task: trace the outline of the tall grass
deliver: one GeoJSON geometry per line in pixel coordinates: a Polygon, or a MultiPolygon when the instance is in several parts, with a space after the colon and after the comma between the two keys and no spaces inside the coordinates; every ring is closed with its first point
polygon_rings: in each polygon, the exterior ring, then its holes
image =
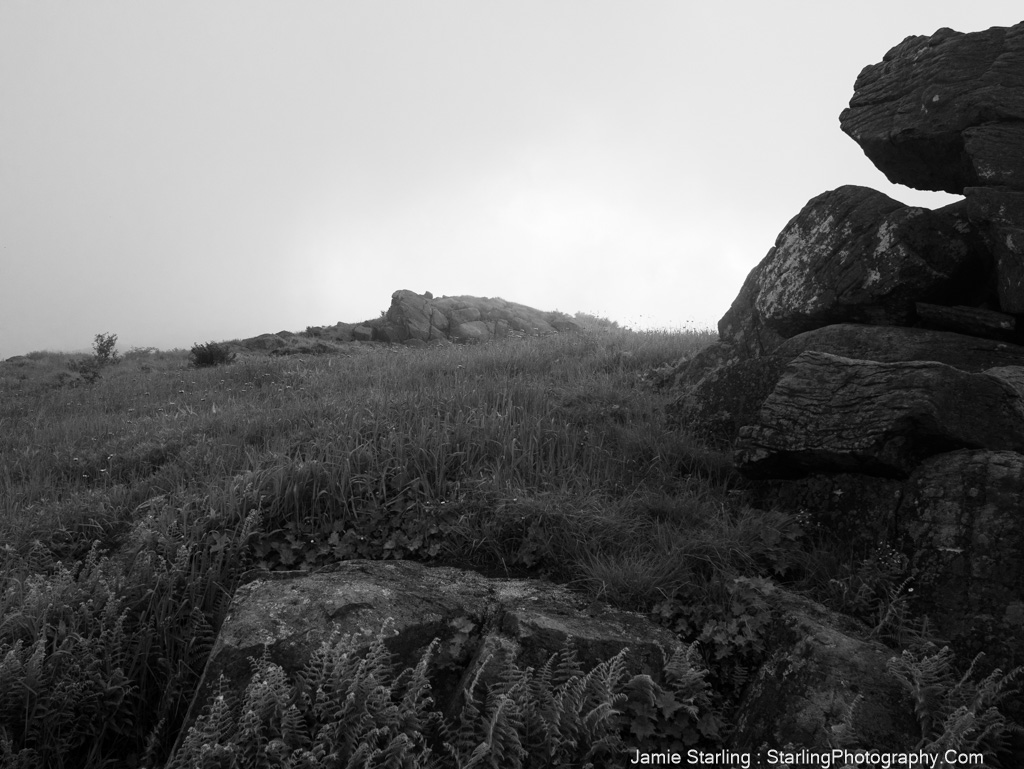
{"type": "Polygon", "coordinates": [[[429,557],[506,573],[547,573],[627,607],[645,608],[697,579],[778,564],[789,522],[779,519],[759,527],[727,504],[725,490],[698,478],[724,461],[665,423],[662,412],[670,395],[645,386],[645,374],[711,342],[709,334],[609,332],[422,350],[352,346],[350,354],[279,357],[241,356],[228,367],[189,369],[186,352],[129,354],[92,386],[68,386],[63,355],[40,354],[0,367],[0,688],[0,765],[98,766],[111,760],[157,765],[167,754],[240,574],[247,568],[309,568],[340,557],[429,557]],[[93,692],[85,682],[101,679],[107,688],[93,692]]]}

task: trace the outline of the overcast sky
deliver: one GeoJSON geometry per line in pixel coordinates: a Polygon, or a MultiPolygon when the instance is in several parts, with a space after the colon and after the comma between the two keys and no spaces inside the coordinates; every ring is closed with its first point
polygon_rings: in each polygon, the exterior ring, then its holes
{"type": "Polygon", "coordinates": [[[844,184],[870,185],[906,203],[936,207],[955,198],[890,186],[837,124],[859,72],[909,35],[1014,25],[1024,18],[1019,1],[863,0],[857,3],[744,0],[703,4],[686,0],[303,0],[101,1],[0,0],[0,358],[40,349],[88,350],[96,333],[117,333],[121,351],[133,346],[173,347],[377,317],[396,289],[501,297],[545,310],[586,311],[635,327],[714,326],[783,226],[811,197],[844,184]]]}

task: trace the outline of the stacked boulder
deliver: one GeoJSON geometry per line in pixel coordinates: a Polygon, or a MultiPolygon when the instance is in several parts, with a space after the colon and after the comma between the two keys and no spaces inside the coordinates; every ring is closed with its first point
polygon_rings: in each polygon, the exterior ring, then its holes
{"type": "Polygon", "coordinates": [[[752,271],[719,326],[720,341],[680,366],[677,382],[683,391],[674,408],[680,421],[735,449],[737,469],[749,479],[751,502],[809,512],[862,553],[884,541],[904,550],[915,570],[920,604],[945,636],[967,648],[998,652],[1003,659],[1024,659],[1024,334],[1019,325],[1024,316],[1024,25],[965,34],[943,28],[930,37],[909,37],[860,74],[840,126],[893,183],[963,195],[965,199],[936,210],[907,206],[875,190],[848,185],[815,197],[787,224],[764,259],[752,271]]]}
{"type": "Polygon", "coordinates": [[[381,341],[416,346],[434,343],[475,343],[517,336],[539,336],[580,329],[577,323],[557,312],[543,312],[527,306],[497,298],[485,298],[466,296],[434,298],[430,291],[420,295],[408,289],[394,292],[389,310],[380,318],[357,326],[352,333],[355,341],[381,341]]]}

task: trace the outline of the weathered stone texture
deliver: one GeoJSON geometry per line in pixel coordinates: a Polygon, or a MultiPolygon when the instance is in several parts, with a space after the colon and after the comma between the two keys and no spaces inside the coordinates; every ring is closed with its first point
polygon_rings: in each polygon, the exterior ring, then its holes
{"type": "Polygon", "coordinates": [[[930,37],[911,36],[889,51],[880,63],[865,67],[858,77],[850,104],[840,117],[841,128],[859,144],[871,161],[893,182],[921,189],[940,190],[958,194],[971,185],[1020,185],[1022,172],[1021,137],[1024,114],[1024,22],[1008,28],[999,27],[967,34],[943,28],[930,37]]]}
{"type": "Polygon", "coordinates": [[[763,357],[737,360],[716,367],[694,383],[684,386],[669,412],[674,421],[691,433],[715,444],[729,444],[741,427],[753,422],[764,401],[775,387],[785,362],[776,356],[763,357]]]}
{"type": "Polygon", "coordinates": [[[1000,379],[982,374],[971,374],[934,362],[877,363],[843,358],[825,353],[805,352],[791,362],[763,406],[755,424],[742,428],[737,446],[737,467],[750,477],[775,477],[798,476],[813,472],[854,472],[891,477],[904,477],[925,457],[959,448],[985,448],[1024,451],[1024,403],[1014,388],[1000,379]]]}
{"type": "Polygon", "coordinates": [[[368,648],[389,621],[393,630],[385,642],[399,669],[414,666],[433,639],[438,638],[447,678],[434,680],[435,696],[457,696],[459,684],[473,678],[481,665],[488,665],[487,652],[501,649],[521,666],[540,666],[572,639],[582,665],[587,669],[629,647],[628,668],[633,672],[660,673],[667,654],[682,646],[678,638],[643,615],[592,605],[586,598],[563,587],[543,581],[490,579],[474,572],[444,567],[429,567],[409,561],[347,561],[324,573],[277,574],[242,585],[236,592],[208,662],[185,725],[193,723],[223,674],[232,690],[243,692],[252,674],[249,658],[267,651],[270,661],[295,674],[323,643],[348,637],[347,647],[357,653],[368,648]]]}
{"type": "Polygon", "coordinates": [[[979,652],[982,640],[990,653],[995,645],[1019,659],[1024,650],[1024,514],[1024,454],[1008,451],[964,450],[934,456],[920,465],[907,481],[905,497],[897,513],[897,528],[912,556],[923,605],[920,609],[940,621],[940,627],[979,652]]]}
{"type": "Polygon", "coordinates": [[[1024,365],[1024,346],[951,332],[912,327],[868,326],[853,324],[837,324],[801,334],[787,340],[775,351],[775,355],[788,361],[807,351],[827,352],[842,357],[883,362],[916,361],[933,361],[946,364],[967,372],[980,372],[993,367],[1024,365]]]}
{"type": "Polygon", "coordinates": [[[718,325],[722,340],[738,345],[751,356],[770,354],[785,338],[829,324],[852,322],[882,325],[910,324],[915,314],[914,303],[921,300],[950,302],[979,293],[977,277],[986,273],[987,256],[981,249],[981,238],[973,232],[964,206],[960,204],[935,211],[905,206],[881,193],[864,187],[845,186],[812,199],[778,236],[775,246],[750,274],[734,303],[718,325]]]}
{"type": "Polygon", "coordinates": [[[366,322],[375,327],[375,339],[388,342],[402,342],[412,338],[428,343],[445,340],[463,343],[474,343],[504,338],[514,333],[524,336],[531,336],[580,331],[578,323],[555,313],[545,313],[530,307],[496,298],[484,298],[464,296],[436,298],[401,289],[393,294],[391,304],[384,319],[366,322]]]}

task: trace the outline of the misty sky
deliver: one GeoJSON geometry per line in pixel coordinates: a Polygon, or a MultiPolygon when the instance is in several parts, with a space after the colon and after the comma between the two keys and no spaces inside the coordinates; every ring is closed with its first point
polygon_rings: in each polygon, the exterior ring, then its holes
{"type": "Polygon", "coordinates": [[[596,313],[636,328],[714,325],[788,220],[813,196],[844,184],[870,185],[907,203],[936,207],[956,198],[891,186],[837,124],[859,71],[909,35],[1014,25],[1024,18],[1019,2],[913,0],[699,3],[681,0],[330,0],[104,1],[0,0],[0,359],[34,350],[88,350],[96,333],[117,333],[122,352],[132,346],[174,347],[377,317],[396,289],[500,297],[546,310],[596,313]]]}

